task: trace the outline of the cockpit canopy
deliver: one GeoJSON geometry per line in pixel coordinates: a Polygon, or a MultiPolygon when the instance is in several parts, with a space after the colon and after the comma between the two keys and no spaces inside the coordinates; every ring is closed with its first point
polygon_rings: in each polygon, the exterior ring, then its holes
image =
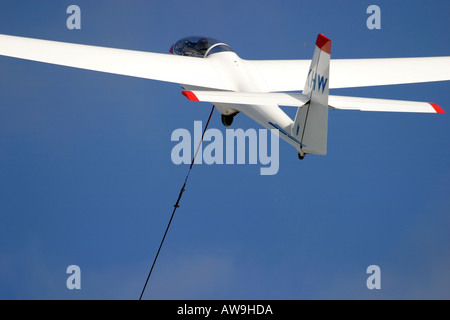
{"type": "Polygon", "coordinates": [[[206,37],[195,36],[191,37],[187,37],[180,40],[175,43],[170,50],[170,53],[186,56],[199,57],[201,58],[206,57],[214,53],[228,51],[233,51],[229,46],[215,39],[206,37]]]}

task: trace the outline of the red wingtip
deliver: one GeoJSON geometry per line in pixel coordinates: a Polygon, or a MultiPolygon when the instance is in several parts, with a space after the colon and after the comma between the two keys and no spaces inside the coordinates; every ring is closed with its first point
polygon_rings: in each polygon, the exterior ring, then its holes
{"type": "Polygon", "coordinates": [[[429,103],[434,109],[436,112],[437,113],[445,113],[445,111],[438,105],[434,103],[429,103]]]}
{"type": "Polygon", "coordinates": [[[316,41],[316,45],[323,51],[329,53],[327,54],[331,54],[331,41],[329,38],[322,34],[319,34],[316,41]]]}
{"type": "Polygon", "coordinates": [[[199,101],[195,94],[193,92],[189,91],[182,91],[182,94],[188,98],[189,100],[194,101],[199,101]]]}

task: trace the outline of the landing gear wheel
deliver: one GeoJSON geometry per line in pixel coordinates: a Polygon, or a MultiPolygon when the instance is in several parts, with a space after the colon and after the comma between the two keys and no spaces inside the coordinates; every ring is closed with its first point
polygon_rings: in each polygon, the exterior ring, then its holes
{"type": "Polygon", "coordinates": [[[232,125],[233,121],[235,115],[223,115],[222,113],[221,119],[224,126],[228,127],[232,125]]]}
{"type": "Polygon", "coordinates": [[[303,160],[304,159],[305,155],[302,156],[299,152],[298,154],[298,158],[301,160],[303,160]]]}

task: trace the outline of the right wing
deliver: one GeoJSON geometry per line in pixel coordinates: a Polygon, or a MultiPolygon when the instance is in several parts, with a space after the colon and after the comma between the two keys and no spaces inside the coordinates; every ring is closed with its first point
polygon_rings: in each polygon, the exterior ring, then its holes
{"type": "MultiPolygon", "coordinates": [[[[197,90],[193,91],[181,91],[190,101],[204,101],[212,103],[244,104],[255,105],[274,104],[272,105],[300,107],[309,102],[309,97],[299,93],[255,93],[241,92],[219,91],[210,91],[197,90]]],[[[353,97],[329,95],[328,100],[328,106],[335,109],[348,110],[373,111],[388,112],[406,112],[429,113],[445,113],[443,109],[436,104],[433,103],[410,101],[353,97]]]]}
{"type": "MultiPolygon", "coordinates": [[[[445,81],[450,80],[450,56],[440,57],[399,58],[361,59],[332,59],[330,62],[330,89],[403,84],[439,81],[445,81]]],[[[261,76],[266,82],[268,91],[272,92],[287,91],[298,91],[302,90],[309,70],[310,60],[246,60],[246,62],[258,70],[261,76]]]]}
{"type": "Polygon", "coordinates": [[[65,66],[97,71],[142,78],[176,83],[218,89],[225,89],[215,69],[207,59],[203,59],[176,55],[145,52],[76,44],[4,35],[0,35],[0,55],[29,60],[65,66]]]}

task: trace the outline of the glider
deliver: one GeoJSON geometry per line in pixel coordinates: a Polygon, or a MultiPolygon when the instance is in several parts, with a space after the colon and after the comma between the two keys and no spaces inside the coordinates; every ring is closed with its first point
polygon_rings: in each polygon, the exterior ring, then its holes
{"type": "Polygon", "coordinates": [[[295,147],[300,160],[307,154],[327,155],[328,108],[349,110],[401,112],[444,113],[443,109],[434,103],[352,97],[329,95],[329,89],[402,84],[450,80],[450,56],[440,57],[365,59],[331,59],[331,40],[320,33],[316,41],[312,60],[246,60],[241,58],[225,43],[206,37],[187,37],[176,42],[170,49],[170,54],[152,53],[52,41],[5,35],[0,35],[0,55],[53,64],[154,80],[177,83],[183,87],[182,94],[192,101],[203,101],[213,103],[222,115],[222,122],[226,127],[232,124],[235,115],[243,113],[267,129],[277,129],[280,137],[295,147]],[[297,107],[296,117],[292,120],[279,106],[297,107]]]}

